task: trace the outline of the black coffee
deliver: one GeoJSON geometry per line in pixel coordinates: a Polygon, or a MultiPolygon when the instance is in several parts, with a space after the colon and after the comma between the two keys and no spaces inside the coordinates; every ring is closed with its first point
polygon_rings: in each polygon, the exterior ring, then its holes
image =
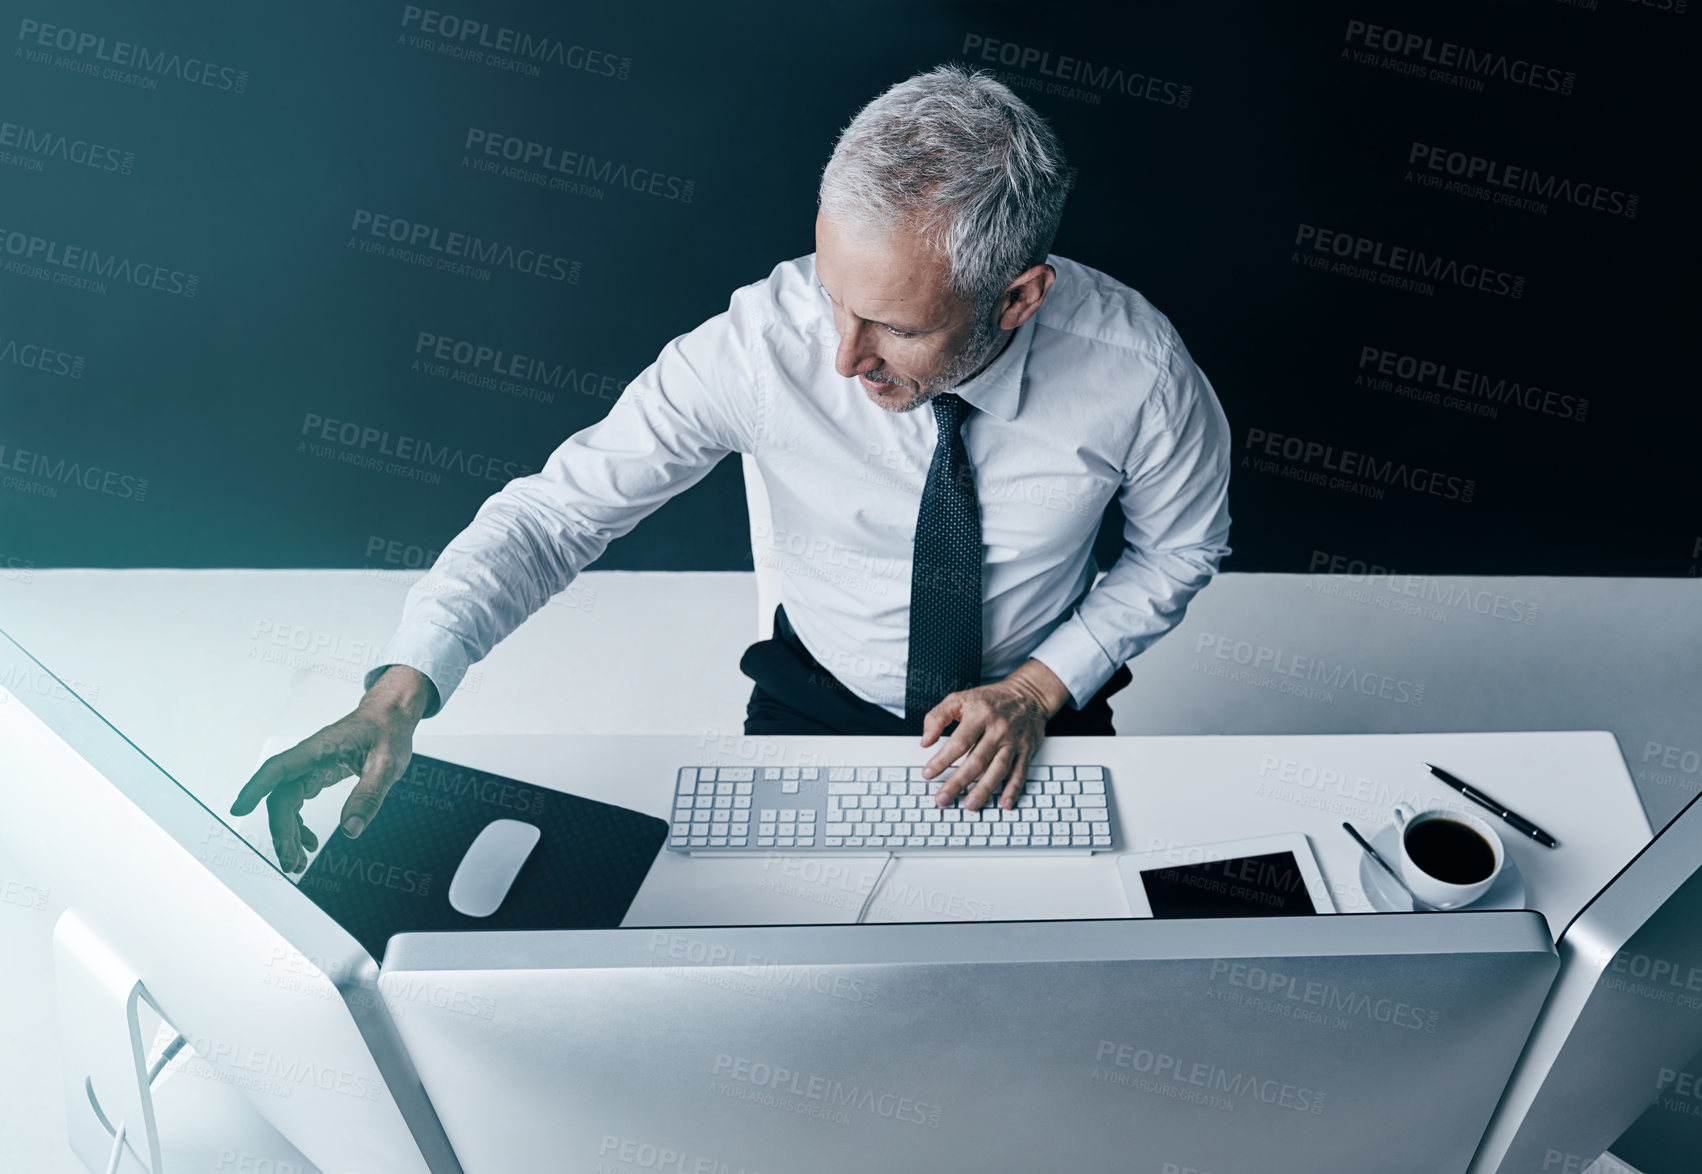
{"type": "Polygon", "coordinates": [[[1405,834],[1405,847],[1413,862],[1429,875],[1452,884],[1471,885],[1491,876],[1494,866],[1494,850],[1477,830],[1466,824],[1448,818],[1433,818],[1411,824],[1405,834]]]}

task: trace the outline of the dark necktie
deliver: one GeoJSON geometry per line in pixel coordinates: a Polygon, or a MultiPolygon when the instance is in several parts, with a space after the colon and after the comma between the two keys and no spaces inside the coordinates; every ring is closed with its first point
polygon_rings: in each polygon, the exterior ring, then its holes
{"type": "Polygon", "coordinates": [[[959,429],[972,406],[948,391],[931,400],[939,436],[922,494],[914,544],[905,711],[907,731],[920,734],[925,716],[946,694],[980,684],[983,643],[982,618],[982,551],[980,518],[972,468],[959,429]]]}

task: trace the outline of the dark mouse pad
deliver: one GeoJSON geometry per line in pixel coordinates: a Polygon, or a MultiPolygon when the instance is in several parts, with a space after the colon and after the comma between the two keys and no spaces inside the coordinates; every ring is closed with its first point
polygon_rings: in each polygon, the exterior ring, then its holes
{"type": "Polygon", "coordinates": [[[297,886],[381,961],[389,936],[405,932],[477,930],[538,930],[618,927],[666,839],[667,822],[642,813],[416,754],[368,827],[355,839],[334,831],[302,876],[297,886]],[[448,902],[449,885],[466,851],[486,825],[502,818],[535,824],[542,833],[495,914],[480,919],[456,911],[448,902]]]}

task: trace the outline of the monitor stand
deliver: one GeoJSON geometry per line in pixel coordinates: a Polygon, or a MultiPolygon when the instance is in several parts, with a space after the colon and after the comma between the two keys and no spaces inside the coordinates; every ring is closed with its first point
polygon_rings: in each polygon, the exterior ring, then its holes
{"type": "Polygon", "coordinates": [[[165,1019],[139,978],[71,908],[54,924],[53,941],[62,1071],[70,1149],[83,1166],[96,1174],[192,1174],[215,1169],[266,1170],[281,1174],[319,1174],[318,1170],[236,1091],[217,1080],[203,1079],[187,1069],[194,1053],[187,1048],[150,1083],[141,1014],[143,1003],[165,1019]],[[122,1144],[114,1139],[122,1128],[122,1144]]]}

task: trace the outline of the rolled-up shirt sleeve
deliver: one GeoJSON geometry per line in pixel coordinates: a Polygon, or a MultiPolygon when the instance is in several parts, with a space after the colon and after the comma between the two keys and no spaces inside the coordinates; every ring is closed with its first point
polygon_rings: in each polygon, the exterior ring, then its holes
{"type": "Polygon", "coordinates": [[[1191,599],[1213,577],[1222,558],[1229,553],[1228,485],[1232,458],[1230,427],[1210,383],[1179,339],[1173,337],[1151,396],[1145,402],[1131,455],[1125,462],[1121,498],[1125,547],[1116,562],[1085,596],[1076,611],[1050,633],[1032,653],[1068,687],[1073,705],[1078,709],[1100,689],[1120,665],[1142,652],[1180,622],[1191,599]]]}
{"type": "Polygon", "coordinates": [[[474,664],[599,557],[611,541],[623,535],[676,494],[701,480],[728,452],[754,452],[768,368],[761,355],[763,320],[752,306],[754,288],[735,292],[729,309],[669,343],[654,362],[631,381],[605,417],[561,442],[538,473],[513,479],[480,505],[471,523],[447,544],[429,571],[409,589],[398,627],[363,678],[367,689],[389,665],[406,664],[425,674],[437,690],[437,702],[424,716],[437,714],[474,664]]]}

